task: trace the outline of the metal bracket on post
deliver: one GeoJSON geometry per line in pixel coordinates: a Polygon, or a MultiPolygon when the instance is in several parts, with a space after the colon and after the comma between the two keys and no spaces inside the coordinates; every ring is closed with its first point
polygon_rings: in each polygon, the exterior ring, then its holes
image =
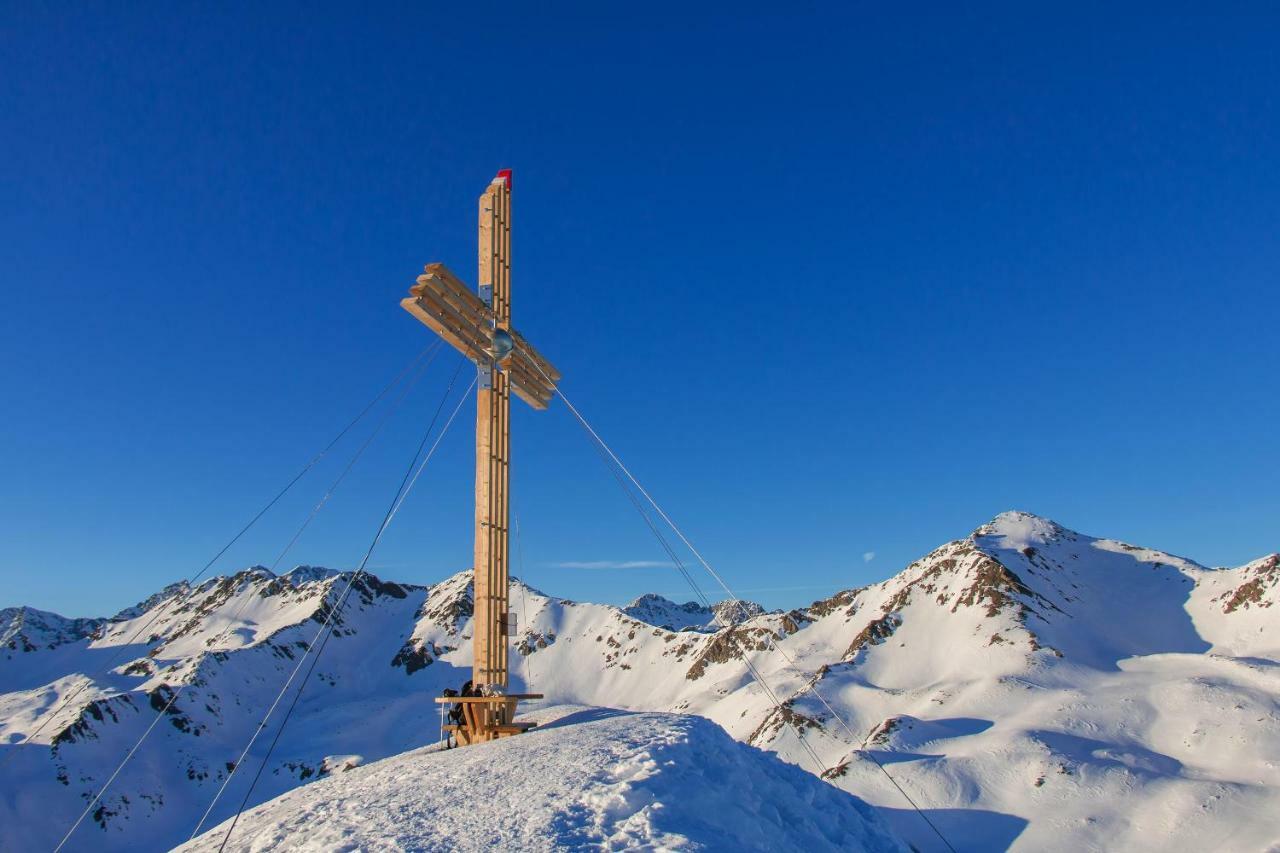
{"type": "MultiPolygon", "coordinates": [[[[491,390],[493,386],[492,361],[487,360],[483,363],[477,363],[478,373],[477,390],[491,390]]],[[[493,303],[493,286],[489,284],[480,284],[478,288],[478,295],[485,305],[492,309],[493,303]]]]}

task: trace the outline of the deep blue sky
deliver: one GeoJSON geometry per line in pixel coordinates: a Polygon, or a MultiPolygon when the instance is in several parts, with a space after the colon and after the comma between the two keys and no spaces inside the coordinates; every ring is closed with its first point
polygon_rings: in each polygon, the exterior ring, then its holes
{"type": "MultiPolygon", "coordinates": [[[[1007,508],[1029,509],[1081,530],[1172,550],[1209,564],[1238,564],[1279,547],[1276,315],[1280,313],[1280,15],[1268,9],[1083,8],[835,5],[827,9],[564,6],[517,10],[468,3],[352,6],[43,4],[8,2],[0,21],[0,606],[23,603],[76,615],[107,614],[196,569],[430,338],[397,304],[423,263],[440,259],[474,281],[475,198],[498,167],[515,168],[515,323],[565,371],[564,387],[720,570],[749,596],[782,607],[882,577],[1007,508]]],[[[690,596],[670,569],[558,569],[558,562],[657,561],[663,557],[559,404],[550,412],[515,412],[516,502],[529,581],[565,597],[621,602],[645,590],[690,596]]],[[[470,405],[374,559],[380,575],[425,583],[470,565],[470,405]]],[[[288,560],[346,567],[358,560],[453,366],[442,359],[288,560]]],[[[271,561],[354,446],[346,443],[216,569],[271,561]]]]}

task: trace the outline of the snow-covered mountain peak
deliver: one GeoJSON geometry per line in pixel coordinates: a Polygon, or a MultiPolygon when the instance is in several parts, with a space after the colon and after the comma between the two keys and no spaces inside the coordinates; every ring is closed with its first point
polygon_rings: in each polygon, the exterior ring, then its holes
{"type": "Polygon", "coordinates": [[[725,626],[745,621],[765,613],[765,609],[757,603],[745,600],[727,600],[712,604],[709,608],[693,601],[680,604],[655,593],[646,593],[621,609],[623,613],[644,623],[668,630],[679,631],[691,630],[712,631],[725,626]]]}
{"type": "Polygon", "coordinates": [[[707,608],[693,601],[680,604],[655,593],[647,593],[639,597],[621,609],[626,614],[643,622],[671,630],[683,630],[691,628],[706,628],[709,620],[714,620],[714,614],[707,608]]]}
{"type": "Polygon", "coordinates": [[[629,612],[634,609],[653,609],[657,611],[676,611],[690,613],[696,613],[706,610],[695,601],[690,601],[683,604],[679,604],[657,593],[645,593],[635,599],[622,610],[629,612]]]}
{"type": "Polygon", "coordinates": [[[1173,566],[1189,575],[1206,568],[1191,560],[1154,549],[1137,546],[1119,540],[1095,537],[1072,530],[1050,519],[1021,511],[1009,511],[1000,514],[974,531],[970,538],[977,548],[999,560],[1017,562],[1016,554],[1030,561],[1043,571],[1049,571],[1055,566],[1062,568],[1065,561],[1083,561],[1088,564],[1098,552],[1107,552],[1128,558],[1117,562],[1102,558],[1101,563],[1110,568],[1157,565],[1173,566]],[[1045,559],[1035,560],[1038,555],[1045,559]]]}
{"type": "Polygon", "coordinates": [[[471,618],[474,612],[474,589],[471,572],[465,569],[430,587],[418,614],[419,625],[424,622],[442,629],[452,635],[460,634],[464,623],[471,618]]]}
{"type": "Polygon", "coordinates": [[[340,574],[338,571],[322,567],[306,565],[299,565],[281,575],[295,587],[308,583],[332,578],[340,574]]]}
{"type": "Polygon", "coordinates": [[[168,585],[158,592],[130,607],[125,608],[112,617],[111,621],[122,621],[135,618],[153,609],[169,599],[185,594],[189,588],[187,581],[180,581],[168,585]]]}
{"type": "Polygon", "coordinates": [[[107,621],[100,618],[85,618],[69,619],[53,613],[24,606],[0,610],[0,647],[7,648],[11,651],[24,652],[53,649],[64,644],[83,640],[91,635],[107,621]]]}
{"type": "Polygon", "coordinates": [[[990,521],[975,530],[971,537],[977,542],[995,548],[1018,550],[1028,547],[1044,546],[1060,540],[1074,538],[1079,535],[1054,521],[1025,511],[1010,510],[999,514],[990,521]]]}

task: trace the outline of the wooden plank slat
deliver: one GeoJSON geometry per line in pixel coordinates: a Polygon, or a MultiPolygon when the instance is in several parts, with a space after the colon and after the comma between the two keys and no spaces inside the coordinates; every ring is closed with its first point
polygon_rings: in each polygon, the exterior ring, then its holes
{"type": "Polygon", "coordinates": [[[520,374],[509,370],[507,374],[512,380],[513,384],[519,388],[523,396],[531,397],[539,401],[544,408],[552,399],[552,395],[542,383],[527,378],[520,374]]]}
{"type": "Polygon", "coordinates": [[[525,390],[519,383],[512,383],[512,391],[529,406],[538,411],[546,411],[550,403],[525,390]]]}
{"type": "Polygon", "coordinates": [[[493,314],[487,310],[477,311],[473,306],[458,299],[455,293],[451,292],[439,278],[423,276],[419,278],[420,283],[410,290],[411,294],[417,297],[427,294],[431,295],[439,302],[447,306],[448,310],[463,320],[467,326],[492,328],[493,314]]]}
{"type": "Polygon", "coordinates": [[[512,328],[511,333],[517,345],[517,351],[523,351],[529,357],[537,362],[552,382],[558,382],[561,377],[561,373],[537,350],[529,344],[519,332],[512,328]]]}
{"type": "MultiPolygon", "coordinates": [[[[513,389],[510,374],[502,373],[499,384],[502,396],[499,413],[500,427],[500,456],[496,461],[497,469],[494,473],[500,482],[495,509],[495,522],[500,528],[495,534],[496,553],[494,582],[502,591],[495,615],[497,622],[496,668],[501,672],[500,682],[505,689],[508,679],[508,654],[510,643],[508,635],[510,543],[509,527],[510,465],[510,397],[513,389]]],[[[497,233],[497,254],[494,260],[495,268],[494,311],[495,327],[510,329],[510,188],[505,180],[500,180],[495,195],[495,213],[497,233]]],[[[510,723],[515,714],[516,700],[509,700],[495,716],[492,722],[510,723]]]]}
{"type": "Polygon", "coordinates": [[[417,319],[430,328],[472,361],[480,362],[487,357],[484,352],[476,350],[474,346],[457,335],[413,297],[407,297],[401,301],[402,307],[417,319]]]}
{"type": "Polygon", "coordinates": [[[481,352],[487,351],[491,345],[490,334],[487,325],[477,325],[468,318],[460,315],[430,287],[419,293],[419,302],[429,309],[459,337],[464,339],[481,352]]]}
{"type": "Polygon", "coordinates": [[[493,311],[452,272],[442,264],[428,264],[425,273],[418,278],[419,283],[434,282],[440,291],[460,312],[472,315],[475,319],[492,323],[494,316],[493,311]]]}
{"type": "Polygon", "coordinates": [[[528,391],[546,400],[550,400],[554,393],[553,388],[546,383],[542,378],[531,370],[527,364],[511,358],[506,365],[506,372],[511,376],[528,391]]]}
{"type": "Polygon", "coordinates": [[[518,373],[526,377],[530,383],[546,390],[549,397],[554,391],[554,386],[538,369],[534,362],[524,353],[517,350],[507,362],[518,373]]]}
{"type": "Polygon", "coordinates": [[[552,392],[547,388],[544,383],[518,371],[510,367],[507,372],[512,380],[513,389],[517,395],[528,404],[539,410],[546,410],[552,398],[552,392]]]}

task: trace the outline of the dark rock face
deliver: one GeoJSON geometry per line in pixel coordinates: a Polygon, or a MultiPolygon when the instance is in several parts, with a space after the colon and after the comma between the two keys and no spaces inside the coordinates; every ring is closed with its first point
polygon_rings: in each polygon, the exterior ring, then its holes
{"type": "Polygon", "coordinates": [[[902,623],[902,618],[895,613],[888,613],[877,619],[872,621],[856,635],[843,657],[846,660],[853,658],[857,653],[867,646],[880,644],[892,636],[897,629],[902,623]]]}
{"type": "Polygon", "coordinates": [[[856,599],[864,588],[856,588],[839,592],[829,598],[816,601],[804,610],[805,617],[810,621],[822,618],[831,614],[842,608],[847,608],[846,616],[852,616],[856,610],[856,599]]]}
{"type": "Polygon", "coordinates": [[[526,657],[541,649],[546,649],[556,641],[556,632],[528,632],[517,644],[516,649],[519,654],[526,657]]]}
{"type": "Polygon", "coordinates": [[[1020,615],[1025,615],[1028,608],[1024,599],[1040,598],[1037,594],[1024,584],[1018,576],[1001,563],[991,558],[978,560],[972,584],[958,596],[952,608],[953,612],[961,606],[976,606],[986,602],[986,616],[993,617],[1008,608],[1016,609],[1020,615]]]}
{"type": "Polygon", "coordinates": [[[415,640],[410,640],[404,644],[391,661],[391,666],[404,668],[407,675],[412,675],[430,665],[446,651],[430,644],[422,644],[415,640]]]}
{"type": "Polygon", "coordinates": [[[1247,571],[1252,577],[1223,598],[1223,613],[1232,613],[1242,608],[1247,609],[1255,607],[1270,608],[1274,601],[1266,597],[1268,592],[1280,585],[1280,554],[1273,554],[1251,565],[1247,571]]]}
{"type": "Polygon", "coordinates": [[[696,681],[704,675],[710,665],[736,660],[745,653],[753,651],[760,652],[769,650],[772,632],[762,627],[734,626],[718,632],[697,657],[685,676],[688,680],[696,681]]]}
{"type": "Polygon", "coordinates": [[[118,710],[135,710],[132,697],[126,693],[112,697],[93,700],[84,705],[76,719],[69,725],[54,735],[50,742],[56,755],[58,747],[64,745],[98,737],[94,723],[104,723],[108,718],[113,722],[119,722],[118,710]]]}
{"type": "Polygon", "coordinates": [[[789,726],[795,728],[801,738],[808,729],[821,730],[822,726],[818,721],[794,710],[794,700],[788,700],[768,714],[762,723],[747,739],[747,744],[758,745],[769,742],[784,728],[789,726]]]}

